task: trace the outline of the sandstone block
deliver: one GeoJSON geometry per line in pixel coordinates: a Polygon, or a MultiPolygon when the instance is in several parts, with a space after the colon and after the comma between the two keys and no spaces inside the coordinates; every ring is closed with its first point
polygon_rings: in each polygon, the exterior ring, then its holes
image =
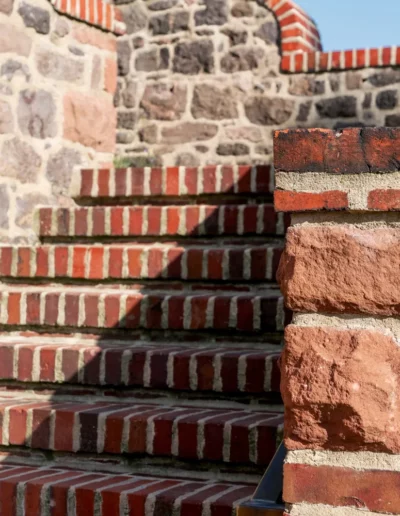
{"type": "Polygon", "coordinates": [[[64,96],[64,137],[69,140],[73,141],[102,152],[113,152],[115,143],[116,114],[113,105],[111,96],[107,95],[99,95],[97,98],[92,95],[86,95],[77,91],[71,91],[64,96]]]}
{"type": "Polygon", "coordinates": [[[251,16],[253,15],[253,11],[251,3],[245,0],[240,0],[234,4],[231,10],[231,12],[232,16],[237,17],[246,17],[251,16]]]}
{"type": "Polygon", "coordinates": [[[141,106],[144,110],[150,119],[166,120],[170,121],[180,119],[186,108],[187,96],[187,90],[185,86],[177,84],[156,83],[154,84],[149,84],[145,90],[141,102],[141,106]]]}
{"type": "Polygon", "coordinates": [[[13,118],[12,111],[10,104],[6,101],[0,100],[0,134],[12,133],[14,128],[13,118]]]}
{"type": "Polygon", "coordinates": [[[194,118],[206,118],[214,120],[220,120],[234,118],[238,118],[238,113],[237,104],[235,100],[233,92],[231,88],[222,88],[209,84],[200,84],[195,86],[191,110],[194,118]]]}
{"type": "Polygon", "coordinates": [[[100,89],[100,86],[102,82],[103,74],[102,58],[98,55],[94,55],[93,58],[92,62],[91,79],[91,88],[94,89],[100,89]]]}
{"type": "Polygon", "coordinates": [[[40,74],[48,78],[81,84],[83,81],[85,68],[84,61],[66,56],[60,53],[54,51],[49,48],[42,46],[36,51],[36,65],[40,74]]]}
{"type": "Polygon", "coordinates": [[[16,137],[12,139],[5,141],[2,147],[0,165],[0,176],[6,176],[18,180],[23,183],[35,183],[39,173],[42,162],[41,158],[29,144],[16,137]]]}
{"type": "Polygon", "coordinates": [[[306,76],[295,76],[290,78],[289,90],[288,90],[290,94],[298,96],[310,96],[319,95],[325,93],[325,85],[324,81],[319,81],[314,78],[306,76]]]}
{"type": "Polygon", "coordinates": [[[259,125],[279,125],[288,121],[292,115],[295,107],[295,104],[293,100],[279,97],[267,97],[255,96],[249,98],[245,105],[245,112],[248,119],[253,123],[259,125]]]}
{"type": "Polygon", "coordinates": [[[18,121],[20,129],[23,134],[42,139],[50,137],[54,137],[57,133],[56,116],[56,109],[53,97],[49,92],[42,90],[25,90],[20,93],[18,107],[18,121]]]}
{"type": "Polygon", "coordinates": [[[5,13],[3,14],[10,15],[12,12],[13,8],[14,0],[0,0],[0,12],[5,13]]]}
{"type": "Polygon", "coordinates": [[[48,34],[50,29],[50,15],[48,11],[39,7],[24,2],[19,5],[18,12],[22,18],[26,27],[33,28],[37,33],[42,34],[48,34]]]}
{"type": "Polygon", "coordinates": [[[363,313],[381,315],[400,315],[400,229],[390,228],[363,229],[349,226],[333,226],[329,227],[308,227],[289,228],[286,246],[279,268],[279,281],[288,307],[294,311],[303,312],[350,313],[363,313]]]}
{"type": "Polygon", "coordinates": [[[75,25],[72,32],[72,37],[77,41],[82,44],[94,46],[98,48],[112,52],[115,52],[117,47],[117,42],[116,37],[112,34],[104,32],[99,29],[81,24],[79,25],[75,25]]]}
{"type": "Polygon", "coordinates": [[[11,53],[20,55],[25,57],[29,56],[31,50],[32,42],[31,38],[13,25],[4,23],[0,23],[0,53],[11,53]]]}
{"type": "Polygon", "coordinates": [[[331,328],[301,327],[290,325],[285,331],[285,348],[282,358],[282,376],[281,387],[285,408],[285,444],[290,449],[322,449],[354,451],[358,450],[400,453],[400,421],[398,376],[400,368],[400,350],[393,338],[378,332],[366,330],[340,330],[331,328]]]}
{"type": "Polygon", "coordinates": [[[218,128],[215,124],[199,123],[194,123],[187,122],[178,125],[174,127],[162,128],[162,142],[169,144],[179,144],[194,141],[199,141],[208,140],[214,137],[218,133],[218,128]]]}
{"type": "Polygon", "coordinates": [[[105,58],[104,81],[104,88],[108,93],[114,94],[116,90],[117,82],[117,61],[113,58],[107,57],[105,58]]]}
{"type": "Polygon", "coordinates": [[[156,124],[152,124],[144,127],[139,131],[139,134],[140,140],[149,143],[157,143],[158,137],[158,129],[156,124]]]}
{"type": "Polygon", "coordinates": [[[231,127],[225,127],[225,133],[226,137],[232,140],[246,140],[252,142],[257,142],[261,141],[263,137],[262,132],[258,127],[246,126],[233,126],[231,127]]]}
{"type": "Polygon", "coordinates": [[[180,43],[176,45],[173,63],[173,71],[177,73],[187,74],[191,75],[198,74],[202,72],[207,73],[212,73],[214,69],[214,49],[212,41],[208,40],[200,40],[189,43],[180,43]]]}

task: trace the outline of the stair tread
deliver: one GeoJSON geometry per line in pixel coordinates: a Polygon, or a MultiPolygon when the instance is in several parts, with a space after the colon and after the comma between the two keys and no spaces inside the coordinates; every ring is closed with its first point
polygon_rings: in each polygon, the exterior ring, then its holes
{"type": "Polygon", "coordinates": [[[19,510],[24,509],[25,516],[36,516],[40,513],[48,511],[49,499],[55,514],[68,514],[71,506],[84,508],[85,514],[101,514],[105,515],[132,514],[139,516],[146,516],[150,514],[146,506],[151,506],[151,514],[172,514],[175,508],[180,509],[180,516],[207,516],[211,513],[215,516],[230,516],[237,506],[251,498],[255,486],[250,484],[193,480],[187,475],[183,478],[92,472],[76,469],[65,469],[58,467],[36,467],[1,464],[0,469],[0,503],[5,514],[17,514],[17,504],[19,510]],[[19,497],[13,496],[13,492],[19,492],[19,497]]]}
{"type": "Polygon", "coordinates": [[[71,186],[71,194],[74,199],[87,198],[92,198],[96,199],[117,197],[122,198],[154,196],[193,196],[219,194],[272,194],[274,187],[273,175],[270,166],[226,166],[222,166],[141,168],[103,169],[83,169],[74,174],[71,186]]]}
{"type": "Polygon", "coordinates": [[[269,281],[274,280],[282,251],[282,244],[272,244],[253,246],[190,246],[185,247],[174,245],[146,244],[142,245],[114,244],[104,246],[75,244],[67,245],[59,244],[57,245],[41,245],[36,247],[18,246],[0,246],[0,277],[31,278],[62,278],[94,280],[137,279],[168,279],[226,281],[269,281]]]}
{"type": "Polygon", "coordinates": [[[4,285],[0,297],[0,325],[67,327],[106,329],[187,330],[232,330],[248,332],[275,331],[282,328],[285,316],[282,299],[278,290],[267,290],[254,293],[206,291],[196,292],[160,292],[156,291],[142,292],[126,286],[73,286],[11,285],[4,285]]]}
{"type": "Polygon", "coordinates": [[[90,238],[95,237],[164,237],[215,236],[232,235],[236,236],[259,235],[283,235],[285,230],[285,218],[282,213],[276,213],[272,204],[210,205],[197,205],[157,206],[153,205],[139,206],[105,206],[70,208],[46,207],[39,208],[35,219],[37,235],[44,238],[57,237],[61,238],[72,237],[90,238]]]}
{"type": "Polygon", "coordinates": [[[83,400],[79,397],[76,401],[30,399],[15,397],[0,398],[0,412],[3,422],[3,431],[0,437],[0,445],[5,446],[15,445],[59,452],[103,454],[120,454],[174,457],[184,460],[214,461],[235,464],[268,465],[276,450],[277,439],[283,422],[283,414],[279,411],[263,410],[259,408],[234,409],[192,406],[188,403],[167,405],[149,401],[138,403],[131,403],[83,400]]]}
{"type": "Polygon", "coordinates": [[[122,341],[98,340],[62,338],[54,339],[50,337],[38,338],[0,338],[0,380],[14,380],[22,382],[39,382],[121,387],[141,387],[149,389],[162,389],[179,391],[264,394],[268,392],[279,393],[280,374],[278,363],[281,350],[277,345],[266,345],[262,348],[250,347],[248,343],[239,348],[227,343],[212,346],[201,342],[187,346],[183,343],[163,342],[156,344],[145,342],[131,344],[122,341]]]}

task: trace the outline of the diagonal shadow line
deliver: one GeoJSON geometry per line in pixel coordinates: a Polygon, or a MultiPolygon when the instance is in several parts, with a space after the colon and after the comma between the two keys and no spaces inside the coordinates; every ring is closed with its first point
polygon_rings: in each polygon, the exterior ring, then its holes
{"type": "MultiPolygon", "coordinates": [[[[173,271],[182,271],[182,254],[169,263],[167,271],[162,267],[145,282],[135,278],[125,283],[141,282],[140,294],[154,293],[148,298],[146,316],[148,325],[154,325],[159,329],[129,328],[131,320],[136,319],[139,302],[121,319],[117,316],[117,321],[108,329],[87,328],[82,334],[83,347],[77,346],[62,352],[63,383],[55,386],[52,380],[56,365],[58,345],[41,349],[36,354],[34,349],[22,350],[33,370],[35,366],[41,371],[34,377],[20,375],[20,384],[11,383],[5,388],[18,389],[31,388],[40,393],[50,393],[50,399],[43,404],[40,400],[35,404],[19,404],[8,412],[11,453],[17,455],[28,449],[40,450],[49,458],[75,453],[81,461],[96,457],[99,451],[99,441],[105,437],[104,421],[117,401],[121,402],[119,413],[110,414],[115,434],[108,445],[101,447],[107,460],[115,453],[115,460],[122,451],[130,468],[139,461],[145,462],[150,456],[145,422],[145,417],[173,413],[173,403],[189,408],[187,416],[202,404],[207,408],[208,400],[234,401],[238,405],[247,406],[253,398],[260,403],[280,404],[281,400],[279,393],[278,348],[273,353],[271,392],[260,392],[245,385],[242,393],[231,385],[232,367],[238,378],[239,356],[246,348],[251,349],[251,338],[259,343],[258,350],[262,353],[262,342],[267,338],[278,344],[281,335],[268,326],[259,332],[243,331],[233,336],[222,311],[218,313],[220,330],[213,330],[196,323],[192,329],[186,329],[182,321],[171,331],[162,330],[163,299],[160,288],[167,287],[166,292],[172,295],[171,282],[176,292],[190,288],[189,294],[203,298],[213,287],[217,293],[226,288],[240,297],[250,295],[263,281],[250,282],[245,278],[243,258],[233,252],[229,272],[232,281],[210,281],[199,278],[195,261],[192,272],[188,269],[187,279],[165,279],[173,271]],[[136,415],[136,441],[128,444],[136,453],[126,453],[120,443],[124,431],[122,418],[132,410],[132,404],[136,415]],[[97,408],[89,403],[80,414],[79,421],[67,411],[77,403],[65,401],[65,396],[78,396],[81,403],[86,403],[85,396],[90,400],[97,399],[97,408]],[[235,342],[215,368],[215,355],[210,350],[210,343],[220,350],[226,345],[226,340],[235,342]],[[205,344],[204,350],[193,361],[190,348],[196,351],[205,344]],[[174,359],[176,374],[171,376],[171,355],[174,359]],[[197,382],[192,381],[194,362],[197,382]],[[159,348],[167,341],[168,349],[159,348]],[[184,343],[188,349],[179,353],[184,343]],[[175,357],[181,355],[178,367],[175,357]],[[93,337],[96,341],[95,346],[90,341],[93,337]],[[155,402],[159,409],[152,408],[155,402]]],[[[211,239],[218,233],[219,215],[217,210],[204,221],[202,230],[198,224],[188,236],[170,240],[171,245],[194,248],[201,238],[204,227],[211,239]]],[[[154,464],[171,465],[174,460],[187,470],[191,468],[202,469],[196,457],[176,457],[161,452],[154,464]]],[[[167,448],[172,439],[173,425],[172,420],[159,425],[159,449],[167,448]]],[[[56,339],[74,328],[36,328],[39,335],[51,335],[56,339]]],[[[274,455],[275,448],[264,453],[255,470],[261,473],[274,455]]],[[[244,243],[227,236],[218,240],[234,250],[244,243]]],[[[278,427],[282,421],[277,419],[275,430],[265,433],[265,442],[276,443],[278,427]]],[[[230,198],[231,192],[206,198],[217,206],[230,198]]],[[[219,469],[224,461],[211,459],[205,461],[205,471],[213,464],[219,469]]],[[[246,472],[246,465],[240,459],[231,463],[232,472],[238,467],[246,472]]],[[[274,276],[278,266],[280,253],[276,255],[272,264],[274,276]]],[[[147,239],[124,240],[134,244],[149,243],[147,239]]],[[[249,245],[256,234],[243,237],[249,245]]],[[[68,284],[85,285],[87,281],[79,280],[68,284]]],[[[242,203],[250,200],[248,196],[239,198],[242,203]]],[[[0,405],[3,421],[6,416],[0,405]]],[[[262,235],[262,239],[277,237],[262,235]]],[[[24,360],[20,350],[19,361],[24,360]]],[[[249,178],[244,176],[243,181],[248,182],[249,178]]],[[[261,244],[258,236],[255,244],[261,244]]],[[[205,305],[200,303],[200,312],[205,305]]],[[[255,197],[252,202],[261,201],[255,197]]],[[[268,283],[273,285],[274,277],[268,283]]],[[[200,197],[197,202],[205,201],[200,197]]]]}

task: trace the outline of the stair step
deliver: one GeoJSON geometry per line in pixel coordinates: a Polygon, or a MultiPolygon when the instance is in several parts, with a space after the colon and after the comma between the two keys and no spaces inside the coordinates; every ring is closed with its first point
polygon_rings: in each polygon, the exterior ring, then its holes
{"type": "Polygon", "coordinates": [[[275,212],[272,204],[249,204],[247,205],[221,205],[149,206],[124,206],[65,208],[56,208],[44,207],[39,209],[36,219],[36,229],[39,236],[43,238],[56,237],[101,237],[105,238],[137,237],[206,236],[283,235],[285,231],[285,220],[283,214],[275,212]]]}
{"type": "Polygon", "coordinates": [[[206,166],[197,168],[181,167],[111,169],[84,169],[75,174],[71,187],[71,196],[76,199],[97,199],[144,197],[153,196],[194,196],[218,194],[272,194],[274,187],[273,177],[270,166],[206,166]]]}
{"type": "Polygon", "coordinates": [[[39,343],[31,338],[0,341],[0,380],[14,380],[22,382],[46,382],[64,384],[74,384],[122,387],[140,387],[152,389],[167,389],[179,391],[262,394],[269,392],[279,392],[280,375],[278,365],[280,351],[278,346],[270,345],[268,350],[252,348],[235,349],[226,343],[224,347],[199,345],[188,347],[170,342],[160,343],[156,346],[144,342],[133,345],[114,344],[110,341],[85,342],[82,338],[79,345],[68,339],[56,344],[51,337],[39,339],[39,343]]]}
{"type": "Polygon", "coordinates": [[[34,247],[0,246],[0,276],[16,278],[65,278],[78,280],[135,279],[155,279],[233,281],[263,281],[274,280],[282,251],[282,246],[275,244],[260,246],[237,247],[217,246],[187,247],[167,245],[68,245],[59,244],[34,247]]]}
{"type": "Polygon", "coordinates": [[[254,294],[207,292],[202,293],[168,292],[142,292],[122,286],[103,288],[83,286],[17,286],[4,284],[0,295],[0,324],[6,326],[94,328],[99,329],[136,329],[141,328],[149,330],[194,330],[254,332],[277,331],[282,330],[285,318],[285,313],[279,291],[275,290],[258,292],[254,294]]]}
{"type": "Polygon", "coordinates": [[[61,515],[92,516],[99,514],[106,516],[117,516],[121,514],[131,514],[137,516],[152,516],[156,514],[167,516],[178,514],[182,516],[231,516],[236,507],[252,497],[255,485],[237,484],[225,482],[211,482],[176,478],[97,473],[73,469],[63,469],[56,467],[33,467],[2,464],[0,468],[0,505],[4,516],[20,514],[27,516],[36,516],[43,514],[61,515]]]}
{"type": "Polygon", "coordinates": [[[168,406],[148,402],[144,403],[86,402],[82,400],[76,402],[29,400],[16,397],[0,400],[0,416],[3,423],[0,438],[0,446],[21,446],[45,450],[74,453],[148,455],[146,456],[177,458],[182,460],[213,461],[235,464],[268,465],[276,451],[278,436],[283,423],[283,413],[263,410],[249,410],[217,409],[212,407],[168,406]]]}

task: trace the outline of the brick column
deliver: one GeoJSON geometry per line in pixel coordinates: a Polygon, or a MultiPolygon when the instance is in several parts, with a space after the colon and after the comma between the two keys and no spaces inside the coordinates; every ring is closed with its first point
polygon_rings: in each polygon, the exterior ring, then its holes
{"type": "Polygon", "coordinates": [[[285,442],[288,452],[284,472],[284,495],[288,513],[293,516],[330,515],[350,516],[369,513],[400,514],[400,214],[400,129],[369,128],[337,131],[319,129],[276,132],[275,139],[276,182],[275,204],[277,211],[292,212],[292,225],[288,231],[286,248],[280,266],[280,283],[287,305],[294,313],[293,322],[286,328],[284,353],[282,361],[282,390],[285,406],[285,442]]]}

